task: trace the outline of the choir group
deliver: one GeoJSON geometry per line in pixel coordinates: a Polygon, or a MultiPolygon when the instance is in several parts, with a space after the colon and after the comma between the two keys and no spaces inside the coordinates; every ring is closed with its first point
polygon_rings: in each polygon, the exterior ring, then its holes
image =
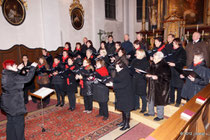
{"type": "MultiPolygon", "coordinates": [[[[77,43],[74,51],[72,51],[71,44],[67,41],[64,46],[62,53],[53,58],[46,49],[42,49],[42,55],[38,60],[38,65],[36,71],[38,87],[49,87],[55,89],[57,98],[57,106],[63,107],[65,103],[65,95],[67,95],[69,100],[69,110],[74,111],[76,107],[76,100],[75,95],[78,91],[77,87],[80,86],[80,93],[84,98],[84,104],[85,108],[83,112],[89,114],[93,108],[93,100],[98,102],[99,106],[99,113],[96,117],[103,117],[102,120],[107,120],[109,116],[108,110],[109,92],[112,88],[116,96],[114,104],[116,109],[122,112],[122,122],[117,125],[122,127],[120,130],[124,130],[129,129],[130,111],[135,110],[140,108],[139,100],[141,97],[142,103],[140,113],[145,113],[144,116],[155,116],[154,106],[157,106],[157,116],[153,119],[158,122],[164,118],[164,106],[170,104],[175,104],[176,108],[180,106],[182,98],[189,100],[198,92],[209,83],[210,75],[210,71],[206,64],[207,60],[203,50],[197,50],[190,54],[192,59],[188,60],[189,56],[182,44],[179,38],[175,38],[173,34],[168,35],[167,43],[165,45],[161,37],[155,38],[155,47],[151,49],[148,46],[141,33],[137,33],[137,39],[132,43],[130,42],[128,33],[124,35],[124,42],[114,42],[112,35],[109,35],[107,43],[103,41],[100,43],[100,47],[98,51],[94,48],[92,41],[87,39],[85,36],[83,39],[83,44],[77,43]],[[177,90],[177,96],[175,102],[175,90],[177,90]],[[190,61],[189,65],[185,65],[187,61],[190,61]],[[187,71],[183,70],[184,67],[187,71]]],[[[31,64],[25,54],[22,58],[23,62],[20,67],[19,73],[24,76],[30,71],[31,64]]],[[[28,90],[34,91],[34,80],[32,80],[24,86],[24,94],[25,104],[28,104],[28,90]]],[[[50,96],[44,99],[44,108],[50,101],[50,96]]],[[[31,97],[33,102],[39,102],[36,106],[41,107],[40,102],[35,97],[31,97]]],[[[195,32],[193,35],[195,40],[199,41],[199,33],[195,32]]],[[[2,86],[4,89],[4,82],[2,86]]]]}

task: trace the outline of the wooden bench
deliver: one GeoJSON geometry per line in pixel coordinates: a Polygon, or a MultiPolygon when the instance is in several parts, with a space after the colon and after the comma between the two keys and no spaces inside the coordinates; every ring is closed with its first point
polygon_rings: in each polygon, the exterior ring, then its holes
{"type": "Polygon", "coordinates": [[[192,98],[192,99],[183,106],[176,112],[167,120],[160,126],[150,134],[150,138],[151,137],[157,140],[205,140],[210,139],[210,88],[210,84],[209,84],[192,98]],[[187,109],[195,113],[191,119],[187,121],[182,119],[181,118],[181,113],[187,109]],[[198,97],[201,96],[208,99],[207,100],[203,105],[198,104],[195,102],[197,97],[198,97]]]}

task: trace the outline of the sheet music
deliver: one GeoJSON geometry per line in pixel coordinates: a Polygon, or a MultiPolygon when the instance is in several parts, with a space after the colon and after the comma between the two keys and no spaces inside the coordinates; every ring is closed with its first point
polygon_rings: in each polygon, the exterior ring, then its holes
{"type": "Polygon", "coordinates": [[[33,93],[32,94],[32,95],[36,95],[42,98],[43,99],[44,98],[53,92],[54,92],[54,90],[49,88],[43,87],[42,88],[33,93]]]}
{"type": "Polygon", "coordinates": [[[135,68],[135,70],[139,71],[137,72],[140,73],[138,72],[146,74],[147,72],[140,69],[135,68]]]}
{"type": "Polygon", "coordinates": [[[193,69],[183,68],[184,71],[193,71],[193,69]]]}

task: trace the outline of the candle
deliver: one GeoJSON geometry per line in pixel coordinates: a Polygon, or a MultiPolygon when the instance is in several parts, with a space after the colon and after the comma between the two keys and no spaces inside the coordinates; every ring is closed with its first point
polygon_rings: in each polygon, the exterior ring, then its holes
{"type": "Polygon", "coordinates": [[[156,37],[158,37],[158,33],[156,33],[156,37]]]}
{"type": "Polygon", "coordinates": [[[187,31],[187,35],[189,38],[189,31],[187,31]]]}
{"type": "Polygon", "coordinates": [[[204,30],[202,30],[202,36],[204,36],[204,30]]]}
{"type": "Polygon", "coordinates": [[[198,32],[199,26],[197,23],[197,28],[196,28],[198,32]]]}
{"type": "Polygon", "coordinates": [[[145,36],[146,40],[147,38],[147,33],[145,36]]]}
{"type": "Polygon", "coordinates": [[[155,33],[155,29],[153,27],[153,35],[155,33]]]}

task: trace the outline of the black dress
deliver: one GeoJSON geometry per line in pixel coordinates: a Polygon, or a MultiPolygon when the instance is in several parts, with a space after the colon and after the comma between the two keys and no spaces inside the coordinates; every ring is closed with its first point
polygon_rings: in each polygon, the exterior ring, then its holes
{"type": "Polygon", "coordinates": [[[91,81],[88,79],[91,75],[93,72],[91,68],[89,68],[93,66],[85,66],[87,67],[82,67],[82,69],[81,69],[79,74],[81,74],[83,78],[83,79],[80,80],[80,93],[84,98],[84,102],[86,112],[87,111],[92,111],[93,97],[92,85],[92,81],[91,81]]]}
{"type": "Polygon", "coordinates": [[[99,103],[99,115],[101,116],[108,117],[108,107],[107,103],[109,99],[109,88],[105,86],[106,82],[104,79],[106,79],[109,75],[108,76],[108,71],[106,67],[104,67],[106,66],[102,67],[98,69],[96,69],[95,77],[96,79],[94,80],[93,89],[93,99],[99,103]]]}
{"type": "Polygon", "coordinates": [[[62,104],[64,104],[65,89],[65,85],[64,83],[65,81],[63,76],[64,66],[61,62],[56,65],[54,62],[52,69],[51,68],[51,73],[56,72],[57,70],[58,74],[56,75],[52,75],[52,84],[56,92],[57,100],[57,101],[59,105],[61,101],[60,96],[62,99],[62,104]]]}
{"type": "Polygon", "coordinates": [[[141,73],[137,73],[135,70],[135,68],[138,69],[142,69],[140,70],[146,71],[149,67],[150,66],[148,60],[146,58],[146,57],[140,60],[138,59],[134,59],[131,64],[131,69],[133,77],[133,85],[134,93],[137,95],[142,96],[146,96],[146,90],[147,80],[146,82],[145,74],[141,73]]]}
{"type": "MultiPolygon", "coordinates": [[[[32,80],[24,85],[24,101],[26,105],[28,102],[28,91],[33,92],[34,92],[35,87],[34,80],[35,77],[33,77],[32,80]]],[[[20,74],[24,76],[26,76],[27,75],[29,70],[32,63],[31,62],[27,62],[26,66],[23,62],[22,64],[25,66],[20,70],[20,74]]],[[[36,98],[32,97],[32,101],[35,102],[36,102],[36,98]]]]}
{"type": "Polygon", "coordinates": [[[171,53],[172,54],[169,58],[168,56],[168,61],[174,63],[175,63],[175,67],[170,67],[171,69],[171,77],[170,98],[170,102],[173,103],[175,102],[175,89],[177,89],[177,96],[176,103],[179,104],[181,103],[181,93],[184,82],[184,80],[180,78],[180,73],[178,71],[183,69],[183,68],[186,64],[186,53],[183,47],[180,46],[179,48],[173,50],[172,48],[171,53]]]}
{"type": "Polygon", "coordinates": [[[68,96],[69,101],[69,105],[71,109],[74,109],[76,105],[76,99],[75,94],[77,91],[77,83],[75,77],[75,73],[73,71],[76,69],[74,65],[66,65],[65,68],[65,72],[64,74],[65,78],[66,92],[68,96]]]}
{"type": "Polygon", "coordinates": [[[141,97],[142,101],[142,111],[146,111],[147,102],[146,101],[146,91],[147,83],[145,75],[145,73],[138,73],[137,74],[136,69],[139,69],[145,71],[149,68],[149,62],[146,57],[140,60],[141,59],[134,59],[131,64],[131,70],[133,77],[132,79],[133,85],[134,94],[136,95],[135,98],[135,107],[136,109],[139,108],[139,96],[141,97]]]}
{"type": "Polygon", "coordinates": [[[130,72],[128,68],[124,68],[119,72],[117,72],[113,80],[113,88],[115,93],[116,99],[116,101],[115,106],[117,110],[124,112],[129,112],[134,109],[134,96],[132,86],[132,78],[130,74],[130,72]]]}

